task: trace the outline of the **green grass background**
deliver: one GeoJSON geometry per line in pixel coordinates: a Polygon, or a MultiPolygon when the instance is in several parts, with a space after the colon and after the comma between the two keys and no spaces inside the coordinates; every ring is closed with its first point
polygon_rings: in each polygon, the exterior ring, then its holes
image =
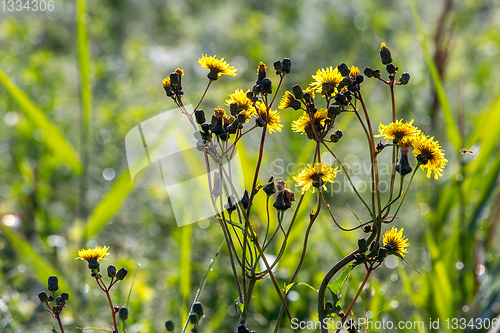
{"type": "MultiPolygon", "coordinates": [[[[126,267],[131,273],[112,295],[116,303],[126,302],[133,274],[137,271],[129,306],[128,332],[161,332],[166,319],[182,326],[203,275],[222,242],[222,232],[214,219],[206,229],[196,224],[178,228],[166,192],[135,189],[129,177],[124,146],[125,134],[139,123],[175,106],[161,88],[162,79],[178,67],[184,68],[185,104],[197,102],[207,82],[205,71],[196,63],[201,54],[218,55],[239,68],[236,78],[223,77],[213,85],[202,107],[206,110],[222,105],[230,92],[252,88],[258,62],[272,63],[287,56],[292,59],[292,73],[286,77],[279,98],[297,82],[306,87],[317,69],[341,63],[382,69],[378,53],[381,42],[387,42],[397,66],[412,75],[409,85],[395,89],[398,118],[415,119],[415,125],[441,142],[449,162],[442,177],[437,181],[419,172],[396,226],[403,227],[411,245],[406,258],[424,275],[420,276],[401,262],[391,262],[374,273],[354,310],[359,317],[363,310],[392,321],[457,318],[495,318],[500,314],[498,239],[497,225],[500,220],[499,172],[500,104],[499,93],[500,2],[496,0],[456,1],[443,15],[444,1],[256,1],[117,1],[56,0],[54,12],[0,12],[0,215],[15,214],[20,224],[12,228],[0,221],[0,328],[7,332],[50,332],[51,318],[40,305],[36,295],[45,288],[48,275],[58,274],[62,290],[71,294],[63,319],[68,332],[78,332],[77,327],[110,327],[106,298],[93,282],[83,262],[74,260],[80,247],[111,246],[107,262],[126,267]],[[448,49],[445,66],[435,61],[436,50],[448,49]],[[117,175],[109,181],[102,176],[105,168],[112,168],[117,175]],[[472,150],[474,154],[460,155],[460,148],[472,150]],[[439,30],[446,38],[435,40],[439,30]]],[[[361,232],[342,233],[325,214],[315,224],[303,269],[296,280],[318,287],[326,271],[340,258],[354,249],[361,232]]],[[[206,313],[201,332],[233,332],[237,321],[232,304],[237,296],[226,250],[223,246],[200,297],[206,313]]],[[[269,136],[260,181],[265,182],[271,173],[290,182],[302,163],[311,162],[312,144],[303,136],[292,133],[289,125],[299,114],[284,109],[284,132],[269,136]],[[282,174],[278,165],[290,166],[282,174]]],[[[271,331],[279,309],[279,300],[269,279],[257,283],[248,326],[259,332],[271,331]]],[[[369,156],[362,131],[350,113],[338,119],[345,136],[333,148],[344,161],[366,165],[369,156]]],[[[284,285],[299,259],[308,212],[313,204],[307,196],[276,278],[284,285]]],[[[373,80],[365,80],[364,91],[373,125],[391,121],[389,89],[373,80]]],[[[328,200],[342,224],[354,226],[356,222],[346,204],[367,218],[352,192],[345,187],[345,179],[339,175],[340,192],[330,191],[328,200]]],[[[316,292],[298,285],[289,307],[293,315],[303,320],[316,319],[316,292]]],[[[245,172],[251,174],[256,162],[259,135],[251,134],[241,146],[245,172]]],[[[343,289],[342,301],[348,304],[363,277],[362,270],[355,270],[343,289]]],[[[256,217],[265,215],[265,199],[256,200],[256,217]]],[[[356,177],[366,182],[370,176],[362,170],[356,177]]],[[[196,209],[196,202],[185,202],[186,210],[196,209]]],[[[442,324],[440,329],[422,331],[449,332],[442,324]]],[[[282,332],[291,331],[284,320],[282,332]]]]}

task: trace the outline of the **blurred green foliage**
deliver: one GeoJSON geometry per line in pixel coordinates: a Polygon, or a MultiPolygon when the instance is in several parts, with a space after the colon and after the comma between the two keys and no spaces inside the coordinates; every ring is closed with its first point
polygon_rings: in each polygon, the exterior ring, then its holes
{"type": "MultiPolygon", "coordinates": [[[[185,103],[196,103],[206,84],[206,72],[196,63],[201,54],[219,55],[238,68],[237,78],[223,77],[213,85],[202,107],[207,110],[220,105],[236,88],[251,89],[259,60],[269,64],[285,57],[292,58],[292,69],[278,98],[295,83],[307,86],[316,70],[345,61],[350,66],[381,68],[378,52],[381,42],[387,43],[401,72],[408,71],[412,76],[409,85],[395,89],[398,118],[415,119],[415,125],[440,140],[450,161],[438,182],[418,172],[412,194],[397,224],[405,228],[411,245],[407,258],[424,275],[420,276],[397,260],[375,272],[354,311],[392,320],[425,320],[432,318],[495,318],[500,314],[498,240],[497,224],[500,220],[500,192],[498,188],[500,127],[499,93],[500,2],[496,0],[458,1],[446,12],[445,1],[300,1],[296,0],[250,1],[87,1],[56,1],[55,12],[0,12],[0,275],[0,325],[7,332],[50,332],[51,319],[36,297],[49,275],[57,274],[71,299],[62,319],[69,332],[80,331],[75,327],[109,327],[105,297],[97,288],[82,262],[74,260],[78,249],[98,244],[111,246],[108,262],[137,273],[129,306],[129,332],[160,332],[167,318],[181,326],[206,268],[224,239],[214,219],[208,228],[197,225],[177,227],[165,191],[134,189],[129,176],[123,138],[135,125],[176,105],[164,96],[161,80],[177,67],[184,68],[185,103]],[[437,61],[436,50],[445,50],[446,62],[437,61]],[[438,31],[449,37],[449,47],[436,36],[438,31]],[[473,154],[460,155],[459,148],[473,150],[473,154]]],[[[361,233],[342,233],[325,217],[314,225],[305,263],[296,281],[318,286],[327,270],[340,258],[353,250],[361,233]]],[[[226,252],[223,246],[200,298],[206,313],[201,329],[206,332],[234,330],[236,321],[233,302],[237,295],[226,252]]],[[[270,174],[288,181],[309,159],[314,147],[302,136],[292,134],[289,124],[299,115],[285,109],[283,133],[270,135],[260,181],[265,182],[270,174]]],[[[269,279],[257,284],[248,326],[258,331],[268,331],[279,311],[279,301],[269,279]]],[[[347,164],[367,165],[368,151],[352,115],[344,114],[339,124],[345,136],[334,148],[347,164]]],[[[390,121],[389,91],[367,79],[363,88],[373,123],[390,121]]],[[[308,288],[294,285],[289,302],[292,314],[303,320],[316,320],[316,293],[308,288]]],[[[330,204],[344,226],[357,223],[347,206],[360,207],[343,177],[339,177],[341,191],[331,191],[330,204]]],[[[306,222],[297,223],[290,237],[288,254],[282,258],[279,267],[294,267],[299,259],[306,222]]],[[[240,149],[247,170],[254,169],[258,135],[247,138],[240,149]]],[[[343,303],[350,301],[364,276],[355,270],[343,289],[343,303]]],[[[115,300],[127,299],[132,279],[126,278],[113,294],[115,300]]],[[[280,283],[285,284],[291,272],[284,268],[275,273],[280,283]]],[[[258,215],[265,216],[265,198],[257,197],[258,215]]],[[[304,221],[311,206],[303,204],[298,221],[304,221]]],[[[367,182],[368,171],[357,174],[358,180],[367,182]]],[[[186,202],[186,210],[195,208],[196,203],[186,202]]]]}

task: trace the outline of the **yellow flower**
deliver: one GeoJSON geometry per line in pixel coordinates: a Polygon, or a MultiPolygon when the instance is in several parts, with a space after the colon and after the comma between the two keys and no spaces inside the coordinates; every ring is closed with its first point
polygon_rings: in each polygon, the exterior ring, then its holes
{"type": "Polygon", "coordinates": [[[267,68],[267,66],[261,61],[260,60],[259,65],[257,70],[257,74],[261,73],[265,73],[265,72],[267,68]]]}
{"type": "Polygon", "coordinates": [[[386,144],[391,138],[393,141],[393,143],[397,144],[401,147],[410,145],[420,134],[420,130],[413,126],[412,124],[414,120],[413,119],[409,122],[403,124],[401,120],[385,125],[379,123],[379,134],[374,137],[384,137],[386,140],[386,144]]]}
{"type": "Polygon", "coordinates": [[[177,73],[178,73],[178,75],[182,77],[184,75],[184,71],[182,69],[178,68],[174,71],[177,73]]]}
{"type": "Polygon", "coordinates": [[[434,141],[434,137],[427,137],[422,133],[413,143],[413,153],[421,165],[422,170],[427,169],[427,176],[429,179],[431,175],[431,171],[434,171],[434,178],[438,180],[438,176],[442,176],[442,172],[447,162],[448,162],[444,155],[444,151],[439,144],[438,141],[434,141]]]}
{"type": "Polygon", "coordinates": [[[109,255],[108,250],[109,250],[109,246],[105,246],[101,247],[95,246],[95,248],[93,249],[82,249],[78,251],[78,255],[79,257],[74,259],[78,259],[87,260],[89,269],[98,268],[100,264],[97,262],[101,259],[105,259],[104,256],[109,255]]]}
{"type": "Polygon", "coordinates": [[[301,108],[301,102],[295,98],[291,92],[287,91],[286,91],[279,104],[278,108],[281,109],[285,109],[290,107],[294,109],[295,110],[297,110],[301,108]]]}
{"type": "Polygon", "coordinates": [[[211,80],[217,80],[219,76],[223,75],[236,76],[237,69],[234,67],[229,65],[223,58],[219,59],[216,59],[216,55],[212,56],[213,57],[208,57],[208,55],[204,55],[198,61],[201,66],[206,69],[211,70],[207,76],[211,80]]]}
{"type": "Polygon", "coordinates": [[[350,70],[350,72],[349,76],[352,77],[356,78],[356,76],[360,74],[360,72],[358,68],[354,66],[352,66],[350,70]]]}
{"type": "Polygon", "coordinates": [[[164,79],[163,82],[163,86],[166,91],[170,90],[171,83],[170,82],[170,78],[168,77],[164,79]]]}
{"type": "Polygon", "coordinates": [[[404,228],[402,228],[399,232],[396,227],[392,227],[392,229],[385,232],[383,236],[383,246],[387,249],[389,254],[395,254],[404,258],[404,254],[407,253],[406,247],[410,246],[407,239],[403,236],[403,232],[404,228]]]}
{"type": "Polygon", "coordinates": [[[312,186],[318,188],[322,186],[324,190],[328,190],[327,189],[324,183],[327,182],[333,183],[337,172],[339,172],[338,167],[334,168],[322,163],[316,163],[311,166],[309,163],[303,170],[302,169],[297,176],[293,176],[293,179],[297,182],[296,186],[302,186],[302,195],[312,186]]]}
{"type": "MultiPolygon", "coordinates": [[[[300,132],[301,134],[305,133],[305,127],[310,124],[311,124],[311,119],[310,115],[306,112],[304,111],[302,115],[296,120],[292,122],[292,130],[295,132],[300,132]]],[[[322,126],[326,125],[325,124],[325,120],[328,119],[328,112],[329,111],[324,108],[319,108],[314,115],[315,120],[315,124],[319,124],[322,126]]]]}
{"type": "Polygon", "coordinates": [[[323,69],[318,69],[315,75],[311,75],[314,80],[310,85],[315,91],[321,93],[323,89],[323,83],[331,83],[331,94],[336,93],[336,89],[338,85],[342,80],[343,78],[336,66],[334,69],[331,65],[329,68],[323,69]]]}
{"type": "Polygon", "coordinates": [[[281,123],[281,118],[279,113],[280,112],[269,109],[269,114],[267,119],[266,121],[267,113],[267,109],[265,104],[257,100],[256,104],[256,108],[257,112],[253,115],[257,117],[257,122],[259,122],[261,117],[267,124],[267,128],[271,134],[272,133],[276,131],[281,132],[283,126],[281,123]]]}
{"type": "MultiPolygon", "coordinates": [[[[234,93],[230,94],[228,99],[224,102],[229,106],[233,103],[237,103],[239,112],[244,111],[247,117],[246,120],[250,119],[250,115],[255,112],[255,108],[251,99],[248,98],[245,92],[241,89],[237,89],[234,93]]],[[[251,91],[249,89],[247,92],[251,91]]]]}

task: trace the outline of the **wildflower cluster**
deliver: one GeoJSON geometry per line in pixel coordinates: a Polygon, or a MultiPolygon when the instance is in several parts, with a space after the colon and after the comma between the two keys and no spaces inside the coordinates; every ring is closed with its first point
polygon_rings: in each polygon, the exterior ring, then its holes
{"type": "MultiPolygon", "coordinates": [[[[49,296],[45,291],[41,291],[38,295],[38,297],[41,302],[46,310],[50,313],[52,317],[56,319],[62,332],[64,332],[60,316],[61,313],[65,307],[67,302],[69,298],[69,294],[66,292],[61,293],[58,297],[56,294],[57,290],[58,292],[59,286],[58,276],[50,276],[48,279],[48,286],[47,288],[50,294],[49,296]]],[[[55,330],[52,326],[53,332],[55,330]]]]}

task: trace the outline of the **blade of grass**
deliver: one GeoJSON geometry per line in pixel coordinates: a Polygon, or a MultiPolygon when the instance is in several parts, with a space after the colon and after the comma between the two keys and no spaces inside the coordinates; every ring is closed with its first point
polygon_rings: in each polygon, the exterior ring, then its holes
{"type": "Polygon", "coordinates": [[[428,47],[424,29],[422,25],[416,4],[414,0],[408,0],[411,10],[416,28],[420,38],[422,50],[434,84],[439,102],[442,109],[446,125],[446,130],[449,141],[451,142],[457,153],[462,147],[463,141],[449,105],[445,90],[440,77],[435,63],[428,47]]]}
{"type": "Polygon", "coordinates": [[[72,290],[61,272],[57,270],[54,266],[36,251],[29,241],[16,231],[9,227],[0,224],[0,231],[9,241],[19,255],[19,261],[23,262],[27,266],[32,268],[36,276],[42,285],[46,285],[48,277],[54,275],[58,277],[59,281],[59,287],[61,291],[67,292],[70,294],[75,294],[72,290]]]}
{"type": "MultiPolygon", "coordinates": [[[[211,261],[204,274],[199,286],[192,304],[196,303],[198,301],[202,291],[206,283],[208,276],[208,275],[212,270],[216,260],[222,247],[225,243],[224,240],[220,245],[215,255],[211,261]]],[[[188,326],[189,322],[187,319],[186,322],[182,331],[182,333],[184,333],[186,330],[188,326]]],[[[189,315],[191,314],[192,310],[192,305],[190,310],[189,315]]]]}
{"type": "Polygon", "coordinates": [[[88,38],[86,24],[83,17],[86,13],[86,0],[77,0],[76,20],[77,32],[77,37],[78,57],[80,72],[81,95],[82,109],[82,134],[85,138],[88,132],[91,121],[91,108],[92,98],[89,75],[90,71],[89,61],[88,38]]]}
{"type": "Polygon", "coordinates": [[[81,166],[79,161],[75,152],[58,128],[50,121],[42,110],[32,102],[26,94],[0,69],[0,82],[11,96],[16,102],[35,128],[41,129],[45,134],[43,141],[46,146],[51,150],[56,158],[61,162],[67,163],[75,174],[81,174],[81,166]]]}
{"type": "MultiPolygon", "coordinates": [[[[192,225],[188,224],[182,227],[181,238],[181,242],[180,275],[180,288],[181,294],[183,298],[183,305],[186,304],[188,299],[190,295],[191,275],[191,255],[192,225]]],[[[181,307],[182,315],[182,321],[188,319],[189,314],[187,314],[184,306],[181,307]]]]}

